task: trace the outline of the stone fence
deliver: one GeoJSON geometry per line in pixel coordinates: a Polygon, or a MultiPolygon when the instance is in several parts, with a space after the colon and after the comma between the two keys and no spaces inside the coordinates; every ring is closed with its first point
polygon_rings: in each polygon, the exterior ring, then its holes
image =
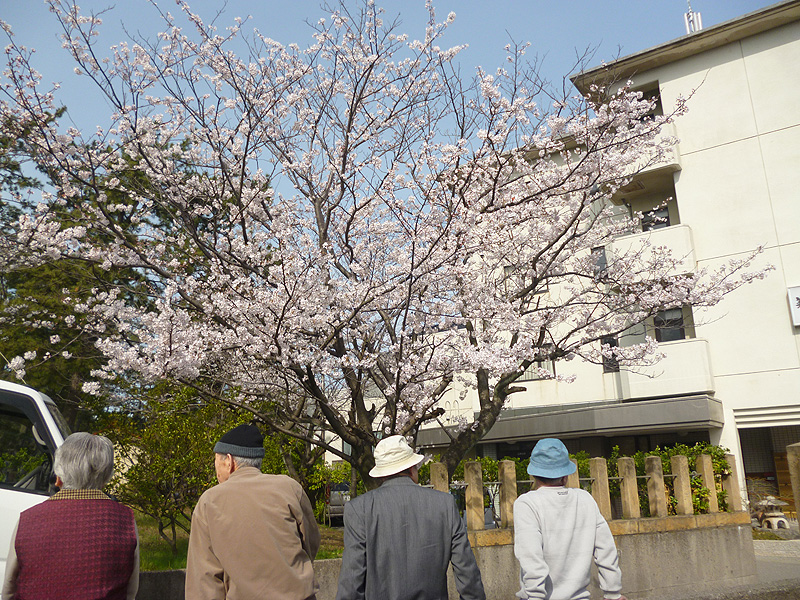
{"type": "MultiPolygon", "coordinates": [[[[593,458],[589,460],[591,477],[587,480],[580,480],[577,472],[568,477],[567,487],[580,487],[582,482],[590,484],[592,494],[600,509],[601,514],[610,522],[616,519],[641,519],[639,482],[642,477],[637,475],[633,457],[621,457],[617,462],[619,477],[613,479],[619,481],[621,494],[619,510],[613,511],[606,458],[593,458]]],[[[671,473],[664,474],[660,456],[646,456],[645,473],[649,517],[667,517],[669,492],[665,479],[672,478],[672,491],[675,498],[674,515],[679,516],[694,515],[691,485],[691,477],[686,456],[671,456],[671,473]]],[[[465,466],[466,521],[469,531],[479,531],[485,529],[484,486],[481,464],[477,462],[468,462],[465,466]]],[[[517,497],[517,484],[515,464],[512,460],[504,460],[499,463],[499,482],[492,482],[498,490],[496,503],[499,507],[499,528],[513,528],[513,504],[517,497]]],[[[729,470],[720,474],[722,490],[727,492],[728,512],[743,511],[734,455],[726,454],[729,470]]],[[[703,486],[710,490],[708,514],[720,513],[717,497],[717,486],[711,456],[703,454],[697,457],[696,473],[702,480],[703,486]]],[[[450,490],[446,467],[440,463],[431,463],[431,483],[433,488],[442,491],[450,490]]]]}

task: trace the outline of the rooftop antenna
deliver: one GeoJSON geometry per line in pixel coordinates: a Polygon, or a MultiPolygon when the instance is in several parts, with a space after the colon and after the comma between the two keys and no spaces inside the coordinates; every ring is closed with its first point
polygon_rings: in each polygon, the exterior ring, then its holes
{"type": "Polygon", "coordinates": [[[687,0],[688,8],[688,12],[684,14],[684,18],[687,35],[698,31],[703,28],[701,14],[692,10],[690,0],[687,0]]]}

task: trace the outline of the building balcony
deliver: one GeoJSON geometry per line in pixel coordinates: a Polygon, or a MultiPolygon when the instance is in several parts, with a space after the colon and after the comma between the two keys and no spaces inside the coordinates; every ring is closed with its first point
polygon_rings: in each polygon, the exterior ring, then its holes
{"type": "Polygon", "coordinates": [[[696,262],[691,228],[687,225],[676,225],[624,236],[615,239],[611,247],[612,252],[620,256],[635,252],[642,252],[642,261],[647,261],[655,248],[664,246],[670,249],[673,257],[679,261],[671,274],[682,274],[694,272],[696,266],[696,262]]]}
{"type": "MultiPolygon", "coordinates": [[[[628,173],[635,174],[635,178],[652,176],[656,174],[673,173],[681,170],[680,154],[677,142],[669,149],[664,157],[660,160],[655,160],[653,153],[648,153],[632,164],[628,173]]],[[[660,138],[671,137],[677,138],[674,123],[666,123],[661,130],[660,138]]]]}
{"type": "Polygon", "coordinates": [[[708,343],[705,339],[693,338],[661,343],[658,350],[665,357],[653,366],[638,367],[613,373],[602,373],[601,367],[589,363],[573,362],[563,368],[565,373],[574,374],[577,378],[571,383],[553,380],[531,381],[518,381],[514,384],[527,390],[511,395],[508,408],[533,408],[537,410],[551,410],[597,402],[626,402],[634,400],[692,395],[713,395],[715,390],[708,343]]]}
{"type": "Polygon", "coordinates": [[[699,394],[714,395],[714,379],[712,371],[708,343],[705,339],[686,339],[660,344],[659,351],[666,356],[655,365],[648,367],[639,367],[634,370],[620,372],[618,381],[620,397],[626,400],[699,394]]]}
{"type": "MultiPolygon", "coordinates": [[[[707,340],[701,339],[687,339],[660,344],[660,351],[666,356],[656,365],[601,375],[580,377],[572,385],[554,381],[526,382],[530,396],[527,403],[520,396],[515,401],[516,407],[505,410],[482,442],[511,441],[551,436],[577,437],[599,435],[628,435],[642,433],[692,431],[721,427],[724,421],[722,403],[714,397],[715,389],[707,340]],[[604,395],[597,395],[596,380],[605,378],[604,395]]],[[[417,444],[434,447],[446,445],[449,439],[444,430],[437,426],[420,429],[417,444]]]]}

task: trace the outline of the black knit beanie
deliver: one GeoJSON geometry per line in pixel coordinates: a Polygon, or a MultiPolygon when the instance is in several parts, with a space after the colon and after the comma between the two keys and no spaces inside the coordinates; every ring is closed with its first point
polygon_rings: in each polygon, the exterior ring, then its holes
{"type": "Polygon", "coordinates": [[[223,435],[214,447],[214,452],[221,454],[229,454],[244,458],[253,458],[264,457],[265,453],[263,445],[263,437],[257,427],[251,424],[242,424],[223,435]]]}

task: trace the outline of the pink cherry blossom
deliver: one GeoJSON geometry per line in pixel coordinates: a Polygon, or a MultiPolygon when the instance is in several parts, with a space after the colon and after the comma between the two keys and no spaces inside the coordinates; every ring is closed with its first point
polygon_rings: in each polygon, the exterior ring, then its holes
{"type": "MultiPolygon", "coordinates": [[[[120,373],[135,373],[147,382],[171,378],[254,413],[276,430],[319,445],[353,463],[366,480],[377,432],[411,434],[441,416],[440,399],[453,383],[478,391],[481,412],[456,432],[445,459],[450,467],[491,428],[522,372],[538,358],[579,358],[598,362],[612,354],[624,366],[658,359],[656,342],[612,349],[599,343],[671,306],[713,304],[742,284],[764,275],[742,259],[716,271],[675,272],[682,259],[643,240],[623,250],[612,242],[635,228],[635,217],[614,214],[612,196],[641,171],[664,160],[675,140],[663,135],[661,127],[686,109],[681,103],[668,115],[644,119],[653,106],[627,87],[597,102],[577,97],[548,98],[536,70],[524,62],[524,47],[511,47],[504,68],[464,78],[456,67],[459,47],[439,47],[453,15],[438,23],[434,13],[420,40],[401,33],[369,1],[356,10],[344,5],[316,25],[309,47],[284,46],[256,31],[247,35],[242,21],[221,32],[179,1],[180,15],[165,14],[157,43],[134,39],[117,44],[106,61],[94,41],[100,19],[82,15],[64,0],[49,0],[77,68],[113,106],[112,120],[93,132],[63,131],[45,117],[57,107],[56,90],[45,91],[27,50],[10,38],[0,96],[3,114],[34,125],[27,141],[36,159],[58,178],[54,193],[20,219],[13,236],[0,240],[0,261],[5,268],[63,257],[80,258],[106,270],[130,267],[147,276],[146,296],[134,303],[128,291],[106,287],[73,307],[95,326],[107,365],[84,390],[94,393],[120,373]],[[599,277],[591,248],[607,247],[607,264],[599,277]],[[349,443],[354,452],[346,456],[336,439],[349,443]],[[75,201],[89,192],[96,202],[75,201]]],[[[11,368],[21,370],[25,361],[16,357],[11,368]]]]}

